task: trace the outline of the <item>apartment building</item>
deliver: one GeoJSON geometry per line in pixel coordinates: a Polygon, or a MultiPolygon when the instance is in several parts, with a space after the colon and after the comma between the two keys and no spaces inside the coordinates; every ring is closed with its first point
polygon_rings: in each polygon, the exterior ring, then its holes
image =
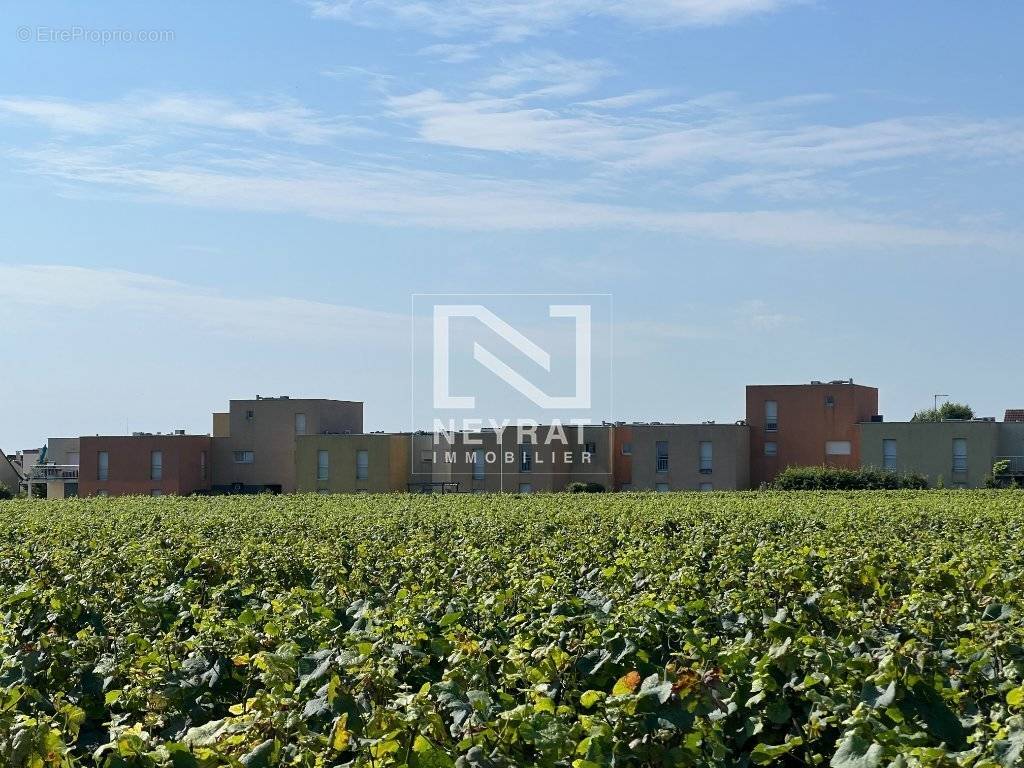
{"type": "Polygon", "coordinates": [[[519,430],[512,426],[500,431],[485,430],[475,434],[453,433],[435,441],[433,435],[420,436],[414,458],[418,476],[412,479],[412,488],[445,487],[472,492],[554,492],[563,490],[572,483],[591,483],[609,491],[614,488],[613,464],[614,434],[612,425],[562,426],[542,425],[533,430],[519,430]]]}
{"type": "Polygon", "coordinates": [[[0,485],[3,485],[12,495],[16,495],[20,489],[22,481],[22,475],[20,470],[10,458],[2,452],[0,452],[0,485]]]}
{"type": "Polygon", "coordinates": [[[993,419],[949,420],[938,422],[869,422],[860,424],[861,436],[862,466],[899,472],[915,472],[928,477],[929,485],[957,488],[981,488],[991,474],[995,462],[1004,459],[1008,462],[1007,474],[1015,478],[1024,477],[1024,422],[997,422],[993,419]]]}
{"type": "Polygon", "coordinates": [[[850,379],[797,385],[754,385],[746,387],[746,421],[750,428],[750,482],[755,487],[771,482],[777,474],[788,466],[830,466],[856,468],[860,466],[860,424],[878,417],[878,392],[877,388],[854,384],[850,379]]]}
{"type": "Polygon", "coordinates": [[[211,469],[212,441],[209,435],[187,435],[180,431],[172,434],[137,433],[131,436],[98,436],[81,438],[78,491],[81,496],[164,495],[186,495],[211,491],[211,469]]]}
{"type": "Polygon", "coordinates": [[[622,431],[622,439],[618,441],[620,454],[629,461],[630,471],[619,475],[618,490],[640,490],[669,491],[696,490],[702,491],[747,489],[750,485],[750,428],[744,424],[670,424],[650,423],[627,425],[615,428],[622,431]]]}
{"type": "Polygon", "coordinates": [[[323,399],[295,399],[288,397],[258,397],[253,400],[231,400],[227,412],[213,414],[213,490],[220,493],[293,492],[297,489],[296,474],[296,438],[307,435],[354,434],[363,432],[363,402],[323,399]]]}
{"type": "Polygon", "coordinates": [[[296,473],[298,490],[325,492],[541,492],[562,491],[572,482],[596,483],[607,490],[613,489],[613,428],[609,426],[588,426],[577,428],[543,426],[520,433],[513,427],[501,431],[485,430],[472,434],[457,432],[435,436],[430,433],[319,435],[297,438],[296,473]]]}
{"type": "Polygon", "coordinates": [[[296,488],[300,492],[339,493],[377,493],[405,491],[410,480],[410,435],[406,433],[373,433],[369,434],[324,434],[296,436],[295,461],[296,488]]]}

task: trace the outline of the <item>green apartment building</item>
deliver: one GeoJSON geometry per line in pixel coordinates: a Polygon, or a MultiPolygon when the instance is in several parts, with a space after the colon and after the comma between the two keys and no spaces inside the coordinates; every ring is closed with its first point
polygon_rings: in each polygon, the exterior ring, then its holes
{"type": "Polygon", "coordinates": [[[1005,458],[1010,462],[1010,471],[1016,475],[1024,472],[1024,423],[977,420],[964,421],[950,420],[938,422],[868,422],[860,424],[862,465],[897,472],[915,472],[925,475],[932,487],[939,485],[955,488],[983,488],[995,461],[1005,458]]]}

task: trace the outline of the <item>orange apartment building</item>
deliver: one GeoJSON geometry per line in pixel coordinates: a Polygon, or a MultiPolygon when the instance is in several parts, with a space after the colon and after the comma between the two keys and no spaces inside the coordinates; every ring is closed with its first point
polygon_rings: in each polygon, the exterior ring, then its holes
{"type": "Polygon", "coordinates": [[[81,438],[78,490],[80,496],[165,495],[188,495],[209,491],[211,486],[211,467],[212,445],[210,436],[176,434],[138,434],[131,436],[98,436],[81,438]]]}
{"type": "Polygon", "coordinates": [[[833,466],[855,469],[860,467],[860,423],[878,419],[878,388],[854,384],[851,379],[797,385],[753,385],[746,388],[746,421],[750,428],[750,482],[754,488],[773,480],[778,473],[789,466],[833,466]]]}

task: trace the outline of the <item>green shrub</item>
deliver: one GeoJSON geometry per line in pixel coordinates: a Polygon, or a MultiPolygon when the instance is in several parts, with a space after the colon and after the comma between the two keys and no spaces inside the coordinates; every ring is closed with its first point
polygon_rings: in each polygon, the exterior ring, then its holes
{"type": "Polygon", "coordinates": [[[950,402],[946,402],[937,409],[926,409],[915,412],[911,420],[913,422],[937,422],[945,420],[969,420],[974,418],[974,411],[969,405],[965,404],[950,402]]]}
{"type": "Polygon", "coordinates": [[[570,493],[603,493],[606,489],[602,484],[594,482],[587,482],[575,481],[568,484],[565,490],[570,493]]]}
{"type": "Polygon", "coordinates": [[[928,485],[926,476],[915,473],[898,473],[872,468],[851,469],[823,466],[812,466],[806,467],[792,466],[787,468],[776,477],[773,487],[779,490],[813,491],[828,490],[880,490],[925,489],[928,485]]]}

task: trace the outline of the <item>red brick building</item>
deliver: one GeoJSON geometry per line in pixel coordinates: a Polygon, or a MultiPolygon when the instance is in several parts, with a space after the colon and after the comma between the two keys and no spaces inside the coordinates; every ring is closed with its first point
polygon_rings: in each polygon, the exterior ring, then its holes
{"type": "Polygon", "coordinates": [[[211,486],[211,437],[205,436],[175,434],[157,435],[144,434],[131,436],[106,436],[82,437],[80,444],[79,496],[111,495],[188,495],[201,491],[208,491],[211,486]]]}
{"type": "Polygon", "coordinates": [[[852,379],[799,385],[753,385],[746,388],[746,418],[750,428],[750,480],[754,488],[773,480],[777,473],[789,466],[836,466],[854,469],[860,467],[860,433],[857,424],[872,420],[878,413],[878,388],[852,384],[852,379]]]}

